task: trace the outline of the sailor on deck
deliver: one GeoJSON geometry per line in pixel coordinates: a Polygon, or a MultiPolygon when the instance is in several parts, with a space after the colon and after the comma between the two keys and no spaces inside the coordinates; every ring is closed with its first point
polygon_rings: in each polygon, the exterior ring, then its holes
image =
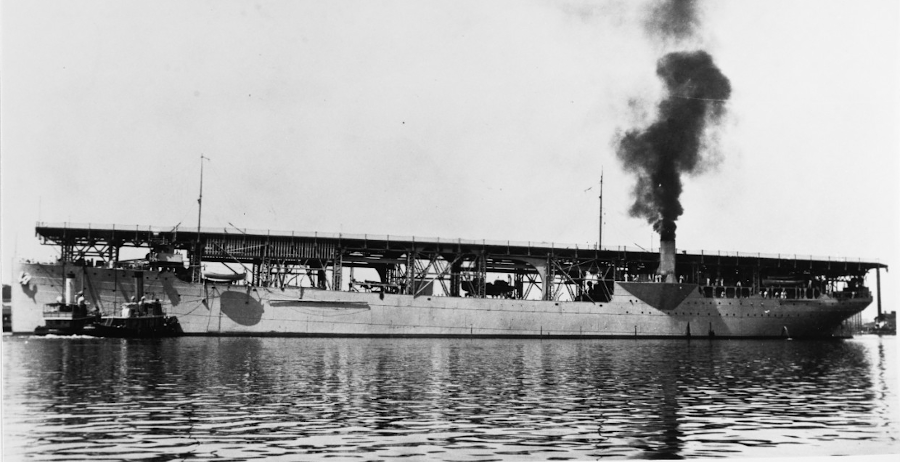
{"type": "Polygon", "coordinates": [[[122,317],[129,317],[133,316],[133,312],[132,307],[135,307],[136,296],[132,296],[130,300],[130,303],[126,303],[122,305],[122,317]]]}
{"type": "Polygon", "coordinates": [[[83,295],[83,291],[79,291],[76,295],[76,307],[75,311],[77,315],[81,316],[86,314],[86,301],[83,295]]]}

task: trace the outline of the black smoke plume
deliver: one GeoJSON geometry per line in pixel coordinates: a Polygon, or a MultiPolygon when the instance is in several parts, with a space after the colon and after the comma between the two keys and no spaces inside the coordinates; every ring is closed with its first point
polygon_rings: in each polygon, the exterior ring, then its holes
{"type": "Polygon", "coordinates": [[[666,40],[682,40],[691,38],[700,26],[697,0],[663,0],[651,5],[644,25],[647,32],[651,35],[666,40]]]}
{"type": "Polygon", "coordinates": [[[644,217],[660,235],[662,240],[675,240],[676,221],[683,212],[680,197],[682,190],[681,174],[686,173],[698,173],[704,166],[703,147],[704,131],[708,123],[716,123],[725,112],[725,103],[731,92],[730,82],[714,64],[711,56],[704,51],[668,53],[657,62],[657,75],[665,83],[667,95],[657,106],[656,121],[646,128],[626,131],[618,141],[617,154],[622,161],[626,170],[637,174],[637,181],[633,191],[634,202],[629,211],[632,217],[644,217]]]}

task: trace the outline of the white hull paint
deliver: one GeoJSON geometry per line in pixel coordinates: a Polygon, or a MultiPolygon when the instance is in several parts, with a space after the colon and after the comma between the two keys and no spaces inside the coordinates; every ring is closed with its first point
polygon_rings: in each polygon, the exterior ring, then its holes
{"type": "MultiPolygon", "coordinates": [[[[608,337],[795,337],[850,337],[844,321],[871,303],[871,297],[838,300],[827,296],[804,300],[763,299],[757,296],[746,298],[705,298],[695,290],[672,309],[660,310],[642,301],[617,283],[612,301],[605,303],[421,296],[335,291],[306,288],[269,288],[231,285],[226,283],[188,283],[177,279],[173,273],[143,270],[143,291],[149,299],[159,298],[167,314],[177,317],[186,335],[285,336],[379,336],[595,338],[608,337]]],[[[12,327],[14,333],[30,333],[43,324],[42,308],[64,293],[63,274],[71,270],[76,276],[76,287],[83,290],[89,303],[109,315],[134,294],[134,270],[21,263],[15,274],[27,273],[31,278],[24,284],[14,284],[12,303],[12,327]]]]}

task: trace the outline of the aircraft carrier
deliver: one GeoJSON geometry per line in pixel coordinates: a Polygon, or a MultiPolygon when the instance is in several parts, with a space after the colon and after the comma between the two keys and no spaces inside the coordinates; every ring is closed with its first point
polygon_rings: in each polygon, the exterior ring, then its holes
{"type": "Polygon", "coordinates": [[[341,233],[255,231],[232,228],[195,228],[37,223],[36,232],[43,244],[58,246],[60,259],[53,262],[18,261],[12,291],[12,331],[19,334],[32,333],[43,324],[47,306],[72,299],[74,290],[82,292],[88,306],[102,317],[118,314],[124,304],[142,298],[160,301],[167,315],[177,317],[184,335],[239,336],[285,336],[631,338],[847,338],[852,333],[847,321],[874,301],[865,281],[873,269],[879,286],[882,263],[796,255],[677,251],[674,241],[662,241],[659,253],[623,247],[584,247],[547,243],[452,239],[341,233]],[[126,260],[119,254],[126,248],[143,256],[126,260]]]}

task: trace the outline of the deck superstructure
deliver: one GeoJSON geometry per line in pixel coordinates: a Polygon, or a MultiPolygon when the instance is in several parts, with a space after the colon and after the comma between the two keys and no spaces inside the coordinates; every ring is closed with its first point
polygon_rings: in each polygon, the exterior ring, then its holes
{"type": "MultiPolygon", "coordinates": [[[[146,265],[152,267],[172,266],[161,257],[179,251],[186,255],[185,264],[176,259],[180,277],[185,280],[200,281],[202,263],[223,263],[248,273],[246,283],[259,286],[309,285],[324,289],[343,290],[358,288],[366,283],[348,279],[345,269],[372,268],[382,279],[368,283],[369,287],[383,287],[390,292],[415,295],[430,284],[433,291],[439,285],[443,295],[489,297],[490,276],[507,275],[514,290],[507,293],[513,298],[539,298],[544,300],[575,299],[586,290],[585,282],[654,280],[660,261],[658,253],[627,247],[596,247],[534,242],[429,238],[365,234],[258,231],[233,228],[203,228],[199,231],[173,227],[57,224],[39,223],[35,230],[43,243],[60,246],[63,260],[71,264],[116,265],[121,247],[147,248],[146,265]]],[[[823,292],[839,290],[864,277],[869,270],[887,268],[883,263],[842,258],[731,252],[695,252],[679,251],[676,266],[679,282],[726,288],[728,292],[760,293],[768,287],[809,288],[815,283],[823,292]]]]}

